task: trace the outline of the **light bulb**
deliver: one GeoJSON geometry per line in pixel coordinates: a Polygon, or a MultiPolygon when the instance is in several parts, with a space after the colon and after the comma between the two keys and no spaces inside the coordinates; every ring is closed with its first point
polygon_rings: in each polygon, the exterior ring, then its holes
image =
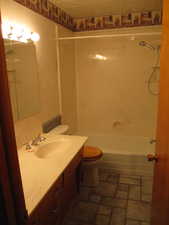
{"type": "Polygon", "coordinates": [[[35,42],[38,42],[40,39],[40,35],[37,33],[33,32],[31,35],[31,40],[35,42]]]}
{"type": "Polygon", "coordinates": [[[19,37],[22,36],[24,28],[23,30],[23,27],[17,24],[14,24],[13,27],[12,32],[15,36],[19,37]]]}
{"type": "Polygon", "coordinates": [[[35,42],[39,41],[40,40],[40,36],[39,34],[35,32],[31,32],[26,26],[17,24],[9,21],[3,21],[2,26],[2,30],[3,38],[6,39],[15,40],[26,43],[31,40],[35,42]]]}
{"type": "Polygon", "coordinates": [[[7,35],[11,34],[12,30],[12,28],[9,23],[6,22],[2,24],[2,32],[4,36],[9,36],[7,35]]]}
{"type": "Polygon", "coordinates": [[[24,31],[23,36],[25,39],[31,39],[31,31],[30,30],[26,28],[24,31]]]}
{"type": "Polygon", "coordinates": [[[11,34],[13,35],[10,35],[10,37],[7,37],[11,40],[13,40],[18,41],[18,37],[14,34],[11,34]]]}
{"type": "Polygon", "coordinates": [[[8,39],[8,35],[7,34],[3,32],[2,34],[3,38],[4,39],[8,39]]]}

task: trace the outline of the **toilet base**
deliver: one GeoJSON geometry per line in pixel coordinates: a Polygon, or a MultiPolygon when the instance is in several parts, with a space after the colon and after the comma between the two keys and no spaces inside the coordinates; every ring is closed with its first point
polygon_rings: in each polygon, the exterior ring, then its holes
{"type": "Polygon", "coordinates": [[[98,171],[97,162],[84,162],[83,161],[82,166],[81,170],[82,168],[81,174],[82,172],[82,184],[86,185],[87,186],[95,187],[99,185],[99,176],[98,171]]]}

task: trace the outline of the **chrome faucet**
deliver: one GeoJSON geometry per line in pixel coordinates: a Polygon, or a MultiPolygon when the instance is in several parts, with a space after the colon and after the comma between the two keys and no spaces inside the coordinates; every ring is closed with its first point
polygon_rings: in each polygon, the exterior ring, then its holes
{"type": "Polygon", "coordinates": [[[39,136],[39,142],[45,141],[46,139],[46,138],[40,135],[39,136]]]}
{"type": "Polygon", "coordinates": [[[38,136],[33,139],[31,144],[32,146],[36,146],[40,143],[39,142],[45,141],[43,140],[46,140],[46,138],[41,136],[40,133],[38,136]]]}
{"type": "Polygon", "coordinates": [[[26,150],[31,150],[32,148],[30,144],[28,143],[23,144],[26,146],[26,150]]]}

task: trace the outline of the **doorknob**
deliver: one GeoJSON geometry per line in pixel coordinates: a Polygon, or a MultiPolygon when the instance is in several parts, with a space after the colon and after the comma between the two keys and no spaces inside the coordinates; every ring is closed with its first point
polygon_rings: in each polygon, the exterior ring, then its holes
{"type": "Polygon", "coordinates": [[[148,161],[153,161],[157,162],[158,161],[158,157],[157,156],[152,154],[148,154],[147,157],[148,161]]]}

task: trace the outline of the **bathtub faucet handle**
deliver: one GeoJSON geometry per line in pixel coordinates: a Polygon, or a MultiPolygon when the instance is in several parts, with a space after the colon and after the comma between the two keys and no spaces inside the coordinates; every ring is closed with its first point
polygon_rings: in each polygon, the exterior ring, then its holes
{"type": "Polygon", "coordinates": [[[158,159],[157,155],[152,154],[148,154],[147,157],[148,161],[150,162],[154,161],[157,162],[158,160],[158,159]]]}
{"type": "Polygon", "coordinates": [[[157,142],[156,139],[151,139],[150,142],[150,144],[153,144],[157,142]]]}

